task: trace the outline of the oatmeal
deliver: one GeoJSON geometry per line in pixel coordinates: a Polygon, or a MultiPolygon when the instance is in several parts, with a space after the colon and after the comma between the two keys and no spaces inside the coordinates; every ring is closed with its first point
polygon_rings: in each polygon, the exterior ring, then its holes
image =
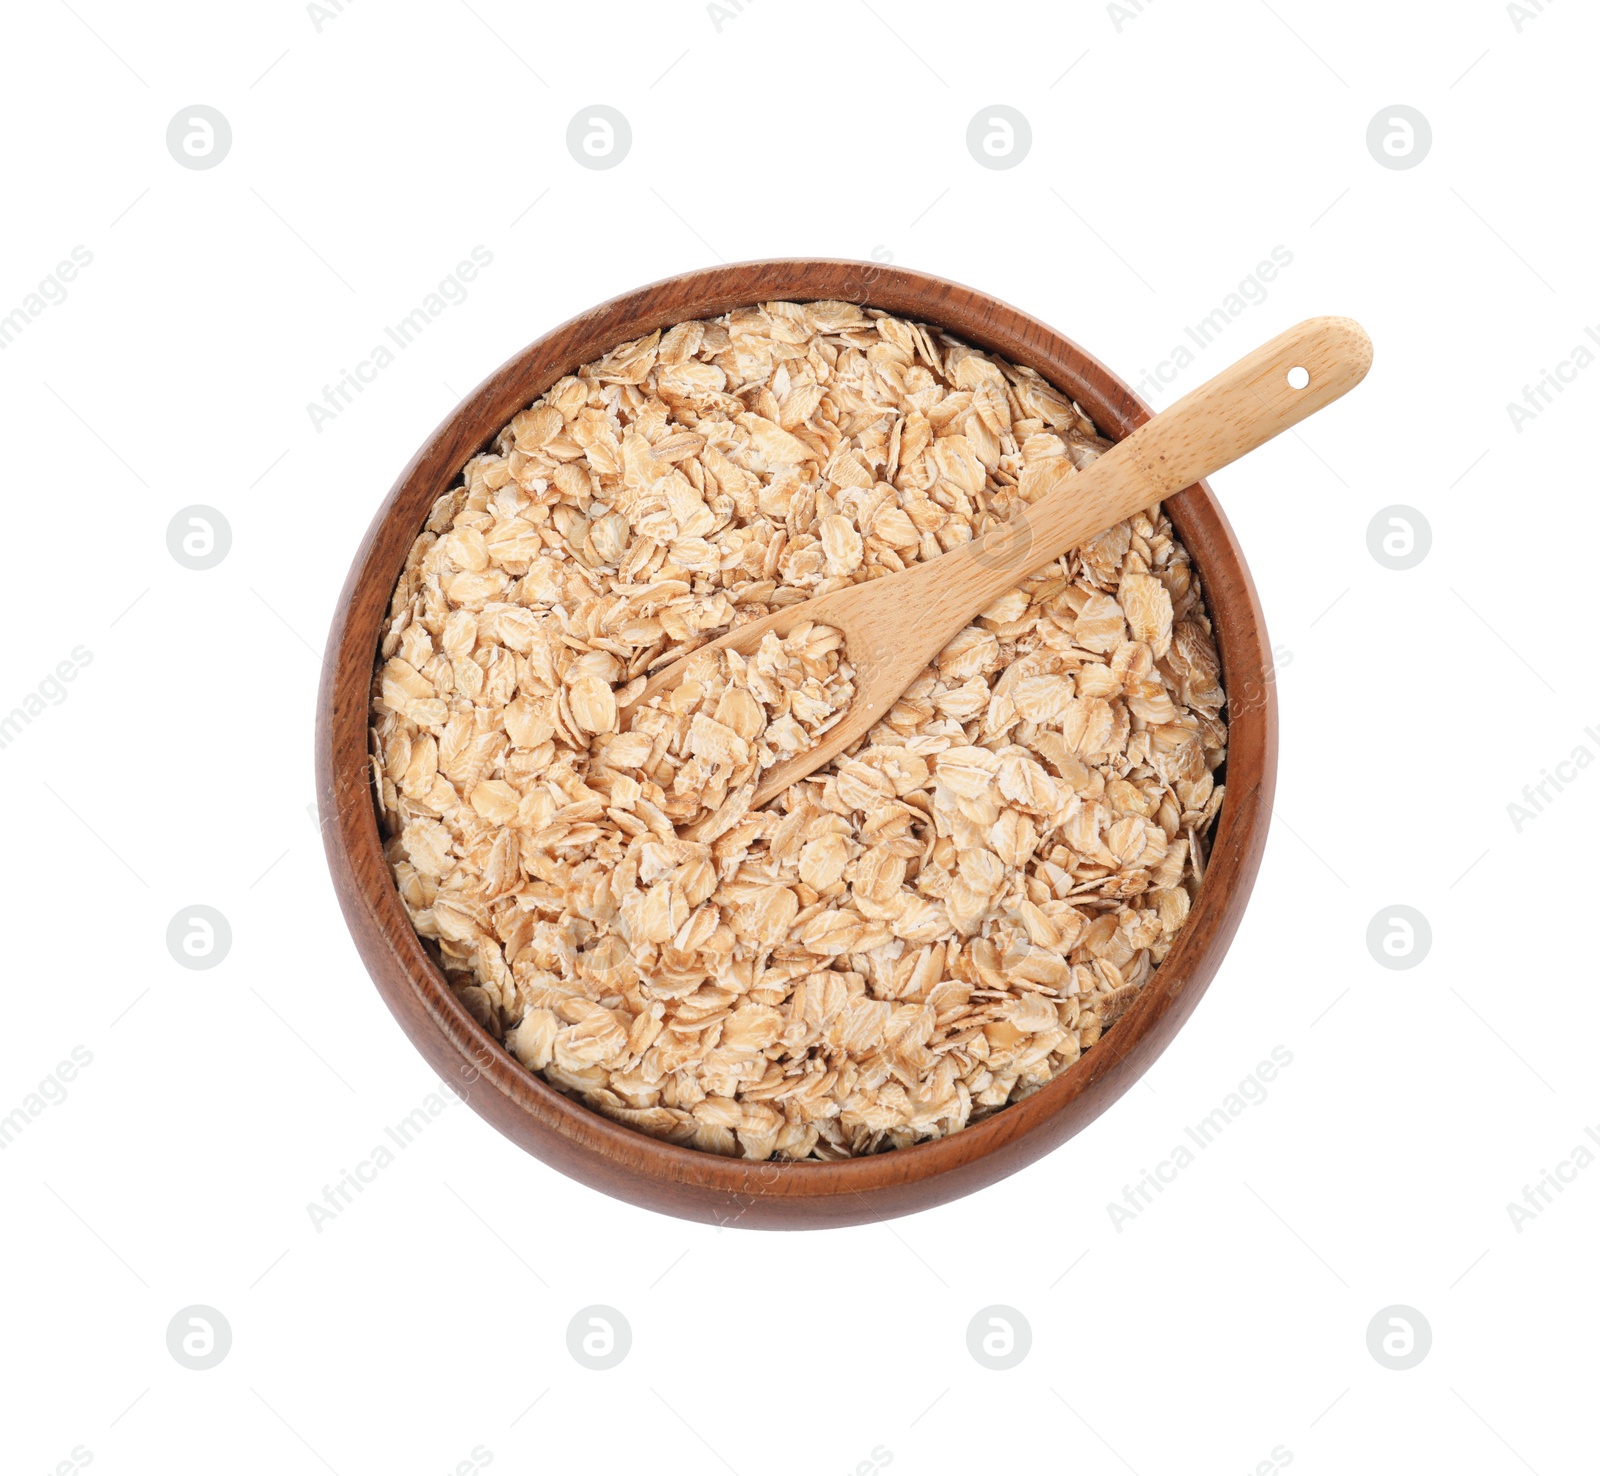
{"type": "Polygon", "coordinates": [[[813,624],[749,653],[704,652],[674,690],[632,707],[650,674],[730,628],[804,599],[938,557],[1069,482],[1105,445],[1085,415],[1041,378],[931,328],[846,304],[773,302],[651,334],[566,377],[514,420],[435,505],[396,588],[373,685],[374,769],[389,861],[406,910],[463,1003],[529,1069],[621,1124],[698,1149],[758,1159],[847,1158],[953,1132],[1038,1089],[1094,1045],[1169,952],[1203,873],[1205,835],[1224,798],[1212,776],[1227,756],[1219,663],[1195,570],[1159,507],[1121,523],[1027,579],[959,633],[862,741],[758,811],[749,805],[761,772],[815,742],[849,708],[854,673],[837,631],[813,624]]]}

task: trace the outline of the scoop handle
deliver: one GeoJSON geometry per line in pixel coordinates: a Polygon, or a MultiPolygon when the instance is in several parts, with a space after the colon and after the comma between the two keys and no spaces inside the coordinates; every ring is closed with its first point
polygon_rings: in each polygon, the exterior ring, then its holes
{"type": "MultiPolygon", "coordinates": [[[[1075,475],[1069,475],[1013,519],[966,546],[984,576],[973,581],[996,597],[1032,572],[1095,535],[1226,466],[1347,393],[1364,379],[1372,360],[1372,343],[1363,328],[1351,318],[1325,316],[1304,320],[1241,359],[1146,422],[1075,475]]],[[[983,608],[982,597],[972,600],[973,608],[983,608]]]]}

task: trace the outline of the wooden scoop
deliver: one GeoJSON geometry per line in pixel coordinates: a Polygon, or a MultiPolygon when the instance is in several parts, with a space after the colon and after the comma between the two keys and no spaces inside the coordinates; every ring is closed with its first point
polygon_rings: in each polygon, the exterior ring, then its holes
{"type": "MultiPolygon", "coordinates": [[[[952,551],[911,568],[794,604],[732,630],[693,652],[728,648],[751,654],[769,630],[782,637],[807,621],[840,629],[856,687],[849,709],[818,743],[761,774],[750,808],[758,808],[850,746],[884,715],[945,645],[999,597],[1038,569],[1104,530],[1219,470],[1344,395],[1365,377],[1372,359],[1372,343],[1361,326],[1349,318],[1319,316],[1289,329],[1182,398],[1008,521],[952,551]]],[[[688,656],[654,674],[629,709],[680,683],[688,656]]]]}

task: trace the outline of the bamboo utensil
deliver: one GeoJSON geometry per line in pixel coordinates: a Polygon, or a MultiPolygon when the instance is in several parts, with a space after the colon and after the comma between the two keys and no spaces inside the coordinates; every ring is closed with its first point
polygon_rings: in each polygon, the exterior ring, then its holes
{"type": "Polygon", "coordinates": [[[1152,419],[1076,474],[1067,474],[1014,519],[935,559],[789,606],[734,629],[653,675],[627,711],[678,685],[692,656],[722,647],[750,655],[769,631],[781,637],[812,621],[842,631],[856,687],[848,711],[814,746],[778,763],[761,775],[749,807],[756,810],[853,744],[884,715],[945,645],[1001,595],[1041,567],[1090,538],[1245,455],[1345,394],[1363,379],[1372,361],[1372,344],[1361,326],[1347,317],[1320,317],[1304,321],[1247,355],[1152,419]]]}

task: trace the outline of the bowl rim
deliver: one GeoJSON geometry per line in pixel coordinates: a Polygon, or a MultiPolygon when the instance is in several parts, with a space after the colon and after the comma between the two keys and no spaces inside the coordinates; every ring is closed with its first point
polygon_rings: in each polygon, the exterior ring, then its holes
{"type": "Polygon", "coordinates": [[[355,555],[331,622],[318,697],[315,741],[319,816],[330,871],[347,924],[368,972],[400,1024],[450,1088],[514,1141],[564,1172],[615,1197],[686,1218],[761,1228],[853,1224],[884,1219],[958,1197],[1019,1169],[1079,1131],[1113,1103],[1163,1051],[1207,988],[1244,912],[1265,845],[1276,773],[1277,717],[1269,641],[1253,581],[1230,525],[1204,481],[1163,503],[1199,574],[1229,696],[1227,787],[1199,894],[1170,954],[1124,1012],[1072,1066],[1034,1093],[947,1137],[860,1158],[824,1163],[758,1163],[669,1144],[612,1121],[528,1071],[458,1002],[409,923],[383,856],[368,751],[370,682],[394,584],[433,503],[512,417],[562,376],[617,345],[671,324],[769,300],[847,300],[940,326],[967,342],[1034,369],[1080,405],[1103,434],[1119,440],[1152,413],[1126,383],[1065,335],[989,294],[891,263],[783,257],[687,272],[615,296],[541,335],[484,379],[427,437],[378,508],[355,555]]]}

